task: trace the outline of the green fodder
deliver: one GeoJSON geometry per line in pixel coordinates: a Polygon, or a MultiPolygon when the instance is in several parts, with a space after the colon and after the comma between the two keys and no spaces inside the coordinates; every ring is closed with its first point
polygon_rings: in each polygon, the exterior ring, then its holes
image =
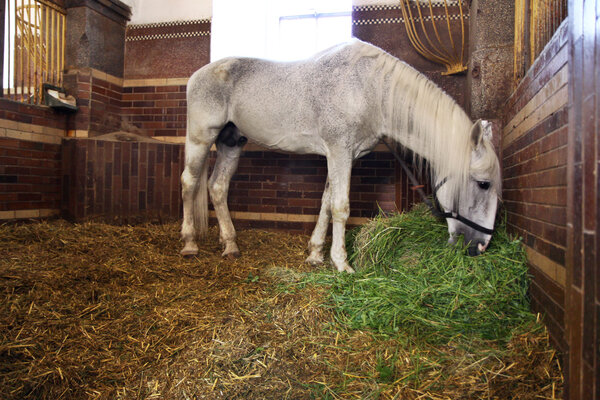
{"type": "Polygon", "coordinates": [[[469,257],[462,245],[450,246],[446,243],[448,235],[446,224],[433,218],[425,206],[419,206],[409,213],[378,217],[349,235],[348,240],[349,258],[357,271],[355,275],[323,273],[306,279],[330,285],[330,299],[339,321],[351,329],[369,328],[376,333],[410,335],[431,344],[488,340],[507,342],[516,330],[535,320],[529,309],[527,294],[529,279],[521,243],[508,235],[502,222],[497,227],[489,250],[479,257],[469,257]]]}

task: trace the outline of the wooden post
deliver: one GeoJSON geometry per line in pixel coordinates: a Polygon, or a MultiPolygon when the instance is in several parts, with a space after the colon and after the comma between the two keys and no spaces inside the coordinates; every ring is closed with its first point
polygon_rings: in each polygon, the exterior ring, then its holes
{"type": "Polygon", "coordinates": [[[0,97],[3,97],[4,93],[4,89],[3,85],[4,81],[4,51],[5,39],[4,35],[5,27],[5,1],[0,1],[0,47],[1,51],[0,58],[0,74],[2,75],[2,79],[0,79],[0,97]]]}

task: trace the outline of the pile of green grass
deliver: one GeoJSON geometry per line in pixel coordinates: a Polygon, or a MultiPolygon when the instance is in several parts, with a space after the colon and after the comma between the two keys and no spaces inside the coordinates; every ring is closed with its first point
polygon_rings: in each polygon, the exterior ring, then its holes
{"type": "Polygon", "coordinates": [[[528,326],[536,317],[530,312],[527,292],[529,281],[525,257],[520,241],[509,236],[502,221],[498,224],[490,248],[481,256],[469,257],[462,245],[447,246],[447,224],[432,217],[425,206],[419,206],[410,212],[389,217],[380,216],[348,235],[347,244],[350,260],[357,272],[352,275],[323,272],[306,277],[307,281],[330,285],[330,304],[335,310],[339,322],[351,329],[370,329],[376,333],[399,336],[409,335],[430,344],[457,342],[469,343],[485,341],[508,342],[518,328],[528,326]]]}

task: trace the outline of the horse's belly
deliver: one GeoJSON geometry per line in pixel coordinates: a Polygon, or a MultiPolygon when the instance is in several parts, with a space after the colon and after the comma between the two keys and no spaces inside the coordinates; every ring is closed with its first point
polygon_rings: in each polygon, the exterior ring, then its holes
{"type": "Polygon", "coordinates": [[[250,109],[239,109],[234,113],[232,121],[249,140],[264,147],[271,149],[297,153],[312,154],[325,154],[325,148],[316,123],[292,108],[284,112],[275,112],[266,107],[260,110],[250,109]]]}
{"type": "Polygon", "coordinates": [[[245,129],[242,124],[239,130],[253,142],[263,147],[274,150],[305,154],[325,154],[324,148],[320,139],[315,132],[303,132],[290,129],[285,130],[275,130],[255,128],[245,129]]]}

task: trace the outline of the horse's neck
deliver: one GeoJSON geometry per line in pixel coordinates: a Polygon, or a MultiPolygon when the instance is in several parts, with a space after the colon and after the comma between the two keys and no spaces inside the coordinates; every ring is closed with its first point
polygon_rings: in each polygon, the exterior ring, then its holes
{"type": "Polygon", "coordinates": [[[458,106],[454,100],[433,83],[420,73],[411,67],[401,62],[397,62],[387,71],[387,85],[382,94],[382,100],[386,134],[397,142],[416,153],[420,158],[427,159],[434,170],[441,170],[448,169],[444,173],[450,172],[454,169],[463,170],[458,174],[464,174],[464,170],[468,165],[457,165],[468,156],[470,120],[464,111],[458,106]]]}

